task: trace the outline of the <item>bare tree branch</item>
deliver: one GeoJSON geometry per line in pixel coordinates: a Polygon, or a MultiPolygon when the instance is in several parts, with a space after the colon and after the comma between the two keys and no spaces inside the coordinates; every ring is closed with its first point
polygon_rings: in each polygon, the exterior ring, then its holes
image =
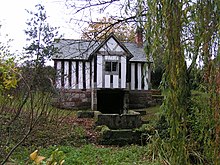
{"type": "MultiPolygon", "coordinates": [[[[99,3],[96,3],[92,4],[91,1],[88,1],[88,4],[87,4],[79,9],[73,14],[75,14],[80,13],[78,12],[82,11],[86,9],[89,9],[93,7],[102,6],[107,4],[108,5],[103,8],[105,9],[114,2],[118,1],[118,2],[121,0],[111,0],[109,1],[99,1],[99,3]]],[[[71,7],[75,7],[75,5],[70,5],[71,7]]],[[[66,0],[66,2],[68,1],[70,0],[66,0]]]]}

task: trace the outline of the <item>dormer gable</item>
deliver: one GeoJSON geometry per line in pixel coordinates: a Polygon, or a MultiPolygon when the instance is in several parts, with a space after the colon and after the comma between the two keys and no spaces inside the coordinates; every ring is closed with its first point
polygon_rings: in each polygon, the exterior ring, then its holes
{"type": "Polygon", "coordinates": [[[95,54],[99,53],[97,54],[106,55],[123,55],[128,57],[128,59],[132,58],[133,56],[129,50],[125,47],[123,43],[121,43],[113,33],[111,33],[108,38],[103,41],[91,54],[90,57],[91,59],[95,54]]]}

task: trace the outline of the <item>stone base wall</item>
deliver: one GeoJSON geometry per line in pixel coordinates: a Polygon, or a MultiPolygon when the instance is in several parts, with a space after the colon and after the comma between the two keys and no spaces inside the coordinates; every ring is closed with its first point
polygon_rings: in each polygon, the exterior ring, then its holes
{"type": "MultiPolygon", "coordinates": [[[[94,108],[93,110],[97,110],[91,105],[92,100],[92,90],[86,90],[66,89],[61,89],[57,92],[59,93],[54,99],[54,105],[60,108],[69,109],[90,109],[94,108]]],[[[153,105],[154,102],[152,96],[152,92],[149,90],[132,90],[127,93],[129,98],[128,103],[129,101],[128,108],[129,109],[137,109],[146,108],[153,105]]],[[[97,99],[96,97],[93,101],[97,99]]],[[[98,106],[95,104],[98,104],[94,102],[95,105],[98,106]]],[[[93,96],[94,98],[96,95],[93,96]]]]}
{"type": "Polygon", "coordinates": [[[152,94],[150,90],[133,90],[129,91],[129,109],[137,109],[146,108],[151,106],[153,101],[152,98],[152,94]]]}
{"type": "Polygon", "coordinates": [[[71,109],[91,109],[91,90],[85,90],[67,89],[61,89],[57,92],[59,93],[57,97],[56,95],[54,102],[55,106],[60,107],[58,108],[71,109]]]}

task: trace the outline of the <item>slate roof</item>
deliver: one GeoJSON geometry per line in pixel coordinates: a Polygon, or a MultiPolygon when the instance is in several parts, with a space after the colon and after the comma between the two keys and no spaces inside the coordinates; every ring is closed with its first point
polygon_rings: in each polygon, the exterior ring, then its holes
{"type": "Polygon", "coordinates": [[[96,48],[101,43],[96,41],[80,40],[67,39],[63,39],[53,45],[58,48],[59,53],[55,54],[52,58],[53,59],[63,59],[88,60],[89,56],[96,48]]]}
{"type": "Polygon", "coordinates": [[[130,52],[133,56],[130,60],[131,61],[136,62],[134,61],[139,62],[149,62],[149,60],[147,60],[146,55],[144,51],[144,48],[142,47],[138,47],[136,43],[126,42],[122,44],[126,45],[125,46],[130,52]]]}
{"type": "MultiPolygon", "coordinates": [[[[88,60],[90,55],[91,55],[102,42],[98,41],[80,40],[67,39],[63,39],[58,42],[60,43],[55,43],[55,47],[58,47],[59,51],[59,53],[54,55],[52,58],[53,59],[65,59],[84,60],[88,60]]],[[[122,42],[122,43],[133,56],[130,60],[130,61],[137,62],[152,62],[152,60],[147,60],[146,55],[144,51],[143,47],[138,47],[136,43],[126,42],[122,42]]]]}

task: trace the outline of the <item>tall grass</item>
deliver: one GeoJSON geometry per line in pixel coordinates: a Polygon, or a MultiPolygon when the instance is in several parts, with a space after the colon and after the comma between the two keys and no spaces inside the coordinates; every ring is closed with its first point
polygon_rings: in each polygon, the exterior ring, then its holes
{"type": "Polygon", "coordinates": [[[51,98],[52,94],[47,92],[30,92],[26,94],[17,94],[12,96],[6,94],[0,96],[0,118],[1,116],[0,125],[0,140],[1,138],[0,145],[0,160],[7,160],[16,149],[20,145],[31,145],[26,143],[30,140],[26,139],[32,139],[35,135],[36,132],[40,132],[46,128],[48,129],[49,123],[54,123],[50,125],[53,129],[58,128],[58,127],[62,121],[69,113],[63,112],[52,106],[51,105],[51,98]]]}

